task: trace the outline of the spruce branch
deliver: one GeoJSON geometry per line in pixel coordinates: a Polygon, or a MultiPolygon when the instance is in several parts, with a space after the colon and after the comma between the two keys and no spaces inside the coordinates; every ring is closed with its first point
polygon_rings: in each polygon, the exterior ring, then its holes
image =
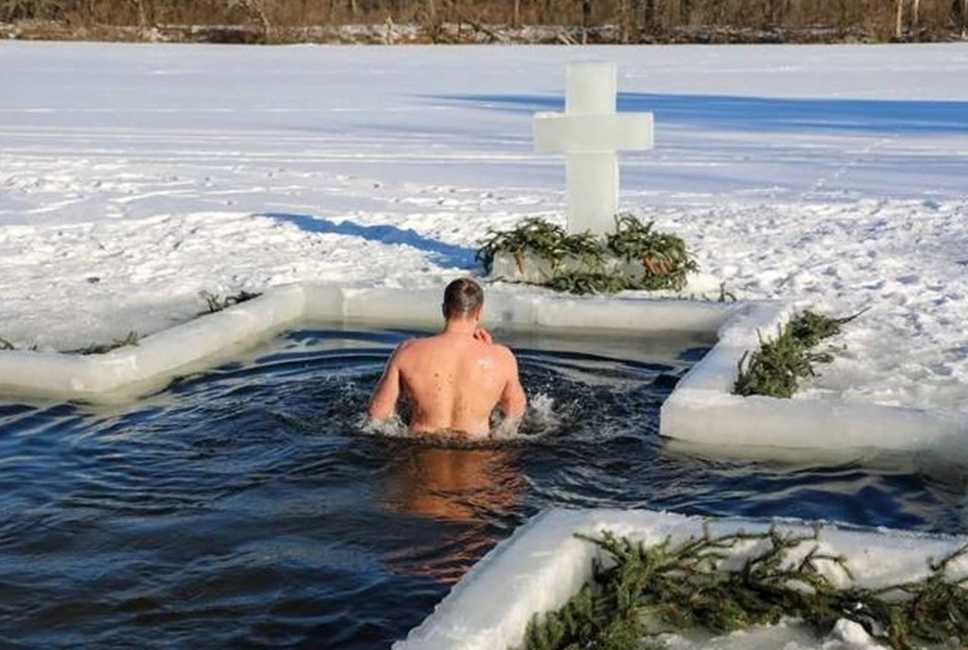
{"type": "Polygon", "coordinates": [[[631,214],[623,213],[615,216],[615,230],[602,239],[588,232],[569,235],[562,227],[539,218],[528,218],[511,230],[501,231],[491,229],[476,253],[476,259],[482,263],[488,273],[492,271],[494,258],[500,254],[510,255],[515,261],[519,271],[523,273],[525,255],[529,253],[548,261],[551,268],[550,275],[543,284],[555,290],[579,295],[617,292],[625,290],[682,290],[686,286],[688,273],[699,271],[699,267],[680,236],[654,231],[654,221],[644,224],[631,214]],[[607,263],[611,259],[641,265],[641,274],[629,274],[623,269],[610,269],[607,263]],[[565,261],[577,263],[574,268],[564,269],[565,261]]]}
{"type": "Polygon", "coordinates": [[[952,580],[947,574],[950,564],[968,555],[968,544],[938,561],[928,561],[929,574],[922,579],[875,589],[858,587],[845,556],[821,551],[819,527],[809,534],[786,534],[774,528],[761,533],[737,532],[716,536],[705,526],[702,534],[675,545],[669,537],[649,546],[605,530],[599,535],[575,535],[599,548],[605,560],[593,559],[593,577],[562,608],[532,618],[519,650],[614,650],[638,647],[655,647],[662,634],[699,626],[717,634],[778,622],[784,617],[798,617],[819,636],[827,633],[840,618],[858,622],[874,639],[899,650],[910,650],[924,643],[947,643],[953,639],[963,648],[968,642],[968,576],[952,580]],[[748,556],[739,569],[729,569],[726,563],[752,541],[764,547],[748,556]],[[849,580],[849,586],[839,588],[830,576],[831,570],[840,570],[849,580]]]}
{"type": "Polygon", "coordinates": [[[867,311],[864,310],[846,318],[835,318],[807,310],[798,314],[784,326],[778,326],[776,336],[771,340],[766,340],[758,330],[759,348],[751,353],[745,351],[738,364],[737,376],[732,393],[743,396],[762,395],[783,398],[791,398],[798,389],[800,380],[816,376],[815,364],[833,362],[833,356],[827,352],[815,352],[811,350],[825,339],[841,333],[843,325],[851,322],[867,311]]]}

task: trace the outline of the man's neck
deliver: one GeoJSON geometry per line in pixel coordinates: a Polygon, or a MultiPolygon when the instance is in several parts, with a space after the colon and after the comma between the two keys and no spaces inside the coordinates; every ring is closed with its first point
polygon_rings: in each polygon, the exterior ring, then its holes
{"type": "Polygon", "coordinates": [[[472,336],[479,325],[476,320],[470,319],[451,319],[446,322],[442,333],[446,334],[463,335],[472,336]]]}

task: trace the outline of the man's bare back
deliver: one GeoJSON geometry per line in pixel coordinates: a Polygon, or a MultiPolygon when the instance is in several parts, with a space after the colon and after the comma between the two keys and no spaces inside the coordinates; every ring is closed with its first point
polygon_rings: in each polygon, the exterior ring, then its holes
{"type": "MultiPolygon", "coordinates": [[[[525,411],[526,397],[520,384],[516,359],[508,348],[493,343],[488,333],[479,326],[480,304],[470,312],[448,307],[446,293],[444,311],[447,321],[444,331],[435,336],[407,341],[398,347],[389,361],[371,401],[369,412],[371,420],[386,420],[395,414],[397,401],[402,392],[407,394],[413,403],[414,410],[409,427],[412,432],[460,432],[476,436],[485,435],[490,431],[490,414],[498,406],[507,418],[520,418],[525,411]]],[[[467,279],[459,282],[471,283],[479,293],[481,289],[467,279]]]]}

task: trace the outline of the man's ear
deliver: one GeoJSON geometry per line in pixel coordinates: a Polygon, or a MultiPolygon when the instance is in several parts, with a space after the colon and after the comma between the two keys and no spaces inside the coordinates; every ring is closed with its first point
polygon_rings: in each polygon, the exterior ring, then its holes
{"type": "Polygon", "coordinates": [[[483,307],[479,307],[473,312],[473,316],[476,321],[480,322],[482,317],[483,309],[483,307]]]}

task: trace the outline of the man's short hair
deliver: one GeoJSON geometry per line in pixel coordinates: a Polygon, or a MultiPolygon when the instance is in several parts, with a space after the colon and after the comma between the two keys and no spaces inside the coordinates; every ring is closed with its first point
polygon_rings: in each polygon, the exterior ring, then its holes
{"type": "Polygon", "coordinates": [[[481,308],[484,300],[483,290],[476,282],[468,278],[461,278],[450,283],[445,289],[443,303],[443,311],[445,318],[464,317],[481,308]]]}

